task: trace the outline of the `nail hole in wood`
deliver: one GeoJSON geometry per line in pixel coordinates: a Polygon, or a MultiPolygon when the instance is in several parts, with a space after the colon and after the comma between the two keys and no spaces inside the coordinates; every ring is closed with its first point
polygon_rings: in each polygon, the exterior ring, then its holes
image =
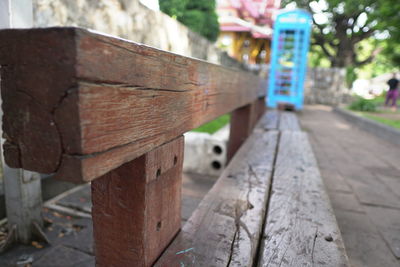
{"type": "Polygon", "coordinates": [[[157,169],[156,176],[157,177],[159,177],[161,174],[161,169],[159,169],[161,168],[157,169]]]}
{"type": "Polygon", "coordinates": [[[161,231],[160,230],[162,226],[162,224],[160,220],[157,224],[157,231],[161,231]]]}
{"type": "Polygon", "coordinates": [[[177,159],[178,160],[176,155],[175,157],[174,155],[174,165],[178,164],[177,163],[177,159]]]}

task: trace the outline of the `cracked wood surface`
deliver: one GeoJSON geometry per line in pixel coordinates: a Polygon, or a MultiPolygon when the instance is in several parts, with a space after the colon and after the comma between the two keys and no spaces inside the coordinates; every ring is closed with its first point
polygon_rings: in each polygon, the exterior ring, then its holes
{"type": "Polygon", "coordinates": [[[253,133],[238,151],[227,168],[210,191],[201,202],[196,210],[169,247],[162,255],[160,259],[156,262],[155,266],[250,266],[254,263],[262,228],[263,221],[266,208],[273,165],[278,138],[278,133],[274,131],[266,132],[258,125],[253,133]]]}
{"type": "Polygon", "coordinates": [[[348,262],[340,232],[321,178],[315,158],[308,141],[307,134],[299,131],[283,131],[281,134],[272,186],[272,192],[270,197],[266,223],[264,231],[262,250],[258,266],[348,266],[348,262]]]}
{"type": "Polygon", "coordinates": [[[4,117],[3,127],[6,141],[4,146],[6,162],[11,166],[44,173],[56,172],[56,177],[76,182],[92,180],[172,139],[221,115],[253,102],[265,95],[266,81],[252,74],[173,54],[125,40],[99,34],[76,28],[49,28],[24,30],[0,30],[0,49],[1,81],[4,117]]]}

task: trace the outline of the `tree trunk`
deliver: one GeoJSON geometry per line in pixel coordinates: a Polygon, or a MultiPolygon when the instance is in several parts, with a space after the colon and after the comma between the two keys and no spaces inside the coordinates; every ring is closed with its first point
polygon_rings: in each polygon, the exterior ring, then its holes
{"type": "Polygon", "coordinates": [[[353,60],[355,59],[354,45],[350,43],[350,42],[346,40],[347,41],[341,41],[341,42],[337,50],[337,53],[332,62],[332,67],[336,67],[343,68],[354,64],[353,60]]]}

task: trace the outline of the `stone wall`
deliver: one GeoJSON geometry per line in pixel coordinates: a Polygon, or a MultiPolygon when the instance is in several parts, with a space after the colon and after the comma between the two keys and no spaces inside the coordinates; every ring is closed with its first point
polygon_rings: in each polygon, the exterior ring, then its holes
{"type": "MultiPolygon", "coordinates": [[[[144,6],[137,0],[33,0],[34,22],[34,27],[67,26],[77,26],[91,29],[155,47],[160,49],[230,67],[245,69],[252,69],[241,64],[216,47],[206,39],[191,31],[185,26],[161,12],[151,10],[144,6]]],[[[314,68],[308,70],[305,86],[305,104],[323,104],[336,105],[346,100],[348,95],[348,91],[345,86],[345,70],[335,69],[314,68]]],[[[258,72],[262,76],[267,76],[266,68],[258,72]]]]}
{"type": "Polygon", "coordinates": [[[349,101],[350,97],[350,90],[346,87],[345,80],[345,70],[337,68],[309,68],[307,71],[307,75],[304,87],[305,104],[322,104],[331,105],[335,106],[341,103],[345,103],[349,101]]]}
{"type": "Polygon", "coordinates": [[[191,31],[179,22],[160,12],[151,10],[144,6],[137,0],[33,0],[34,22],[34,27],[69,26],[77,26],[91,29],[155,47],[164,50],[173,52],[182,55],[205,60],[214,63],[230,67],[243,68],[242,65],[217,48],[206,39],[191,31]]]}

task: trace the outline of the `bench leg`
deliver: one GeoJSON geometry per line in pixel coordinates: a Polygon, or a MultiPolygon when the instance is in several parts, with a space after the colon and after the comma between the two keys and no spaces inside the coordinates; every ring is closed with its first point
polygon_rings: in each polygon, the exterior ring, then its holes
{"type": "Polygon", "coordinates": [[[265,97],[263,97],[259,98],[256,102],[256,106],[257,120],[256,122],[261,118],[264,113],[266,109],[265,97]]]}
{"type": "Polygon", "coordinates": [[[236,152],[251,133],[256,123],[263,113],[265,109],[265,101],[264,97],[260,98],[252,103],[237,109],[233,111],[231,115],[230,130],[230,135],[228,143],[227,156],[227,162],[229,162],[236,152]]]}
{"type": "Polygon", "coordinates": [[[92,212],[95,244],[96,266],[116,266],[120,267],[129,266],[150,266],[159,256],[180,229],[181,219],[181,188],[184,140],[182,136],[159,147],[132,161],[125,164],[92,182],[92,212]]]}

